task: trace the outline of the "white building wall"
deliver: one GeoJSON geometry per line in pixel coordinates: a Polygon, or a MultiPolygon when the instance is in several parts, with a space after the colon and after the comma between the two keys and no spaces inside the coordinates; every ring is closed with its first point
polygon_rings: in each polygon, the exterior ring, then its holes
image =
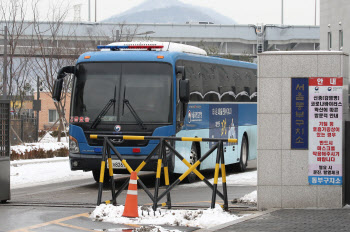
{"type": "Polygon", "coordinates": [[[350,0],[322,0],[320,7],[320,46],[321,50],[329,50],[337,51],[341,50],[349,54],[350,50],[350,0]],[[343,30],[344,35],[343,38],[344,43],[343,50],[339,46],[339,30],[343,30]],[[330,49],[328,47],[328,32],[331,32],[332,36],[332,48],[330,49]]]}
{"type": "MultiPolygon", "coordinates": [[[[317,52],[310,51],[306,52],[268,52],[258,55],[258,124],[258,157],[257,161],[258,173],[258,208],[261,210],[271,208],[342,208],[344,201],[344,186],[318,185],[310,185],[308,182],[308,150],[301,150],[291,149],[291,79],[301,77],[344,77],[344,92],[347,91],[348,79],[348,67],[349,61],[348,56],[340,52],[317,52]]],[[[346,120],[348,115],[346,108],[349,102],[345,93],[343,96],[343,120],[346,120]]],[[[345,146],[343,141],[343,157],[345,157],[345,146]]]]}

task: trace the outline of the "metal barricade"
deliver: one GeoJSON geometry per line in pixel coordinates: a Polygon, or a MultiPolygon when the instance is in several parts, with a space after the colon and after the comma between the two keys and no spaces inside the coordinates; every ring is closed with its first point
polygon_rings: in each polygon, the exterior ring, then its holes
{"type": "Polygon", "coordinates": [[[167,206],[169,210],[171,207],[171,200],[170,191],[183,180],[192,172],[196,174],[212,191],[211,209],[215,207],[216,195],[218,195],[224,202],[223,206],[224,210],[228,210],[227,188],[226,181],[226,174],[223,147],[223,142],[237,143],[237,139],[222,139],[208,138],[186,137],[172,137],[150,136],[133,136],[111,135],[90,135],[91,140],[92,139],[104,138],[104,142],[101,165],[100,179],[97,203],[97,206],[101,204],[104,176],[107,159],[108,161],[109,173],[111,182],[112,200],[105,201],[104,203],[108,204],[112,202],[115,206],[117,203],[116,199],[120,194],[128,185],[129,181],[128,178],[116,193],[115,188],[112,163],[111,149],[114,153],[130,173],[134,171],[122,156],[116,149],[110,140],[111,139],[136,140],[159,140],[159,144],[154,149],[136,169],[135,172],[141,171],[142,169],[151,158],[158,150],[158,161],[157,165],[155,189],[153,195],[144,184],[141,179],[137,178],[138,182],[152,201],[153,203],[153,209],[155,212],[158,206],[167,206]],[[178,152],[167,142],[169,141],[181,141],[204,142],[215,142],[217,143],[208,150],[197,162],[192,165],[178,152]],[[189,169],[170,185],[167,159],[166,158],[166,148],[167,148],[186,165],[189,169]],[[215,151],[217,150],[216,162],[214,176],[214,183],[212,184],[196,169],[207,157],[215,151]],[[159,191],[162,163],[166,188],[166,190],[159,195],[159,191]],[[217,187],[220,168],[222,177],[223,193],[218,190],[217,187]],[[158,203],[167,195],[167,201],[158,205],[158,203]]]}
{"type": "Polygon", "coordinates": [[[0,199],[1,203],[5,203],[6,201],[10,199],[10,100],[0,100],[0,144],[1,142],[0,149],[0,199]]]}

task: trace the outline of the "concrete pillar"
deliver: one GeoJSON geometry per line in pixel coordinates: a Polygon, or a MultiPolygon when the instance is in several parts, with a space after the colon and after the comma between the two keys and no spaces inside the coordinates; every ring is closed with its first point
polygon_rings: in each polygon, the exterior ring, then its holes
{"type": "MultiPolygon", "coordinates": [[[[306,208],[310,207],[333,208],[339,208],[343,206],[344,189],[342,185],[310,185],[308,179],[309,151],[291,149],[291,78],[330,77],[344,77],[343,96],[343,121],[347,119],[348,113],[348,56],[341,52],[319,52],[311,51],[309,52],[266,52],[258,55],[258,160],[257,164],[258,168],[258,206],[259,210],[271,208],[306,208]]],[[[343,151],[343,159],[345,154],[343,151]]]]}

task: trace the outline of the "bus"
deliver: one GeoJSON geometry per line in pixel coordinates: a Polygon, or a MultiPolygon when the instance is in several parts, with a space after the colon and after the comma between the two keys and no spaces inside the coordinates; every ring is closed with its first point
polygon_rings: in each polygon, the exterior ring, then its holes
{"type": "MultiPolygon", "coordinates": [[[[99,181],[101,157],[103,144],[103,139],[90,139],[90,134],[191,137],[214,138],[236,138],[238,143],[224,143],[225,162],[229,170],[245,171],[249,160],[256,159],[257,153],[257,68],[256,64],[208,56],[205,51],[197,47],[169,42],[120,42],[98,47],[101,51],[87,52],[79,57],[75,66],[68,66],[61,68],[54,86],[53,97],[54,101],[60,101],[64,76],[68,74],[74,75],[71,93],[71,102],[69,136],[69,157],[71,170],[92,171],[95,180],[99,181]]],[[[159,141],[112,140],[115,147],[134,170],[157,145],[159,141]]],[[[174,141],[170,144],[187,160],[193,164],[215,144],[208,142],[190,142],[174,141]]],[[[188,168],[167,149],[166,154],[170,172],[174,174],[183,174],[188,168]]],[[[200,164],[199,170],[215,169],[216,155],[212,154],[200,164]]],[[[114,173],[122,173],[126,171],[122,163],[112,154],[114,173]]],[[[141,170],[146,171],[155,171],[157,166],[157,154],[141,170]]],[[[196,180],[196,175],[192,172],[188,177],[189,182],[196,180]]]]}

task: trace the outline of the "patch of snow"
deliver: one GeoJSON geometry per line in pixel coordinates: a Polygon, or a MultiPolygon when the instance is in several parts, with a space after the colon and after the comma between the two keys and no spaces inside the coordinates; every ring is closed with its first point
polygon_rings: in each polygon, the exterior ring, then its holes
{"type": "Polygon", "coordinates": [[[62,137],[61,140],[63,142],[57,142],[57,138],[53,137],[48,133],[47,133],[43,139],[40,142],[36,143],[25,143],[22,145],[11,146],[11,151],[14,151],[18,153],[22,153],[22,154],[27,151],[30,151],[36,149],[43,149],[44,151],[53,150],[57,150],[61,148],[67,148],[68,150],[68,142],[65,137],[62,137]]]}
{"type": "Polygon", "coordinates": [[[142,226],[138,228],[133,228],[132,232],[181,232],[180,230],[174,229],[169,230],[164,228],[160,226],[142,226]]]}
{"type": "Polygon", "coordinates": [[[68,157],[53,157],[55,158],[38,159],[29,159],[17,160],[11,161],[10,165],[16,167],[20,165],[32,164],[45,163],[59,162],[66,161],[70,158],[68,157]]]}
{"type": "Polygon", "coordinates": [[[90,218],[94,220],[112,223],[121,224],[141,224],[160,225],[183,226],[194,227],[207,228],[225,223],[239,219],[240,217],[237,216],[224,211],[219,205],[215,205],[215,209],[197,210],[178,210],[158,209],[154,217],[153,210],[149,207],[149,216],[146,210],[141,210],[142,206],[138,207],[139,218],[128,218],[122,216],[124,210],[124,206],[114,206],[110,204],[106,205],[102,204],[102,205],[96,207],[94,211],[91,213],[90,218]]]}
{"type": "Polygon", "coordinates": [[[65,156],[63,160],[60,156],[56,158],[40,159],[41,162],[28,164],[31,160],[11,161],[10,176],[10,181],[12,189],[46,184],[63,182],[69,180],[88,179],[92,179],[92,175],[91,172],[75,171],[71,171],[69,161],[65,156]],[[48,161],[45,163],[42,162],[44,160],[48,161]]]}
{"type": "MultiPolygon", "coordinates": [[[[232,174],[227,176],[226,179],[226,183],[231,186],[234,185],[254,186],[258,185],[257,184],[257,171],[249,171],[251,172],[247,172],[232,174]]],[[[184,188],[193,187],[198,187],[207,186],[204,182],[200,181],[195,183],[181,185],[178,187],[186,187],[184,188]]],[[[222,184],[222,180],[221,176],[218,180],[218,184],[222,184]]],[[[214,179],[209,179],[208,181],[212,183],[214,179]]]]}
{"type": "Polygon", "coordinates": [[[257,192],[256,190],[252,192],[248,194],[247,194],[239,199],[241,201],[239,202],[246,203],[257,203],[257,192]]]}

